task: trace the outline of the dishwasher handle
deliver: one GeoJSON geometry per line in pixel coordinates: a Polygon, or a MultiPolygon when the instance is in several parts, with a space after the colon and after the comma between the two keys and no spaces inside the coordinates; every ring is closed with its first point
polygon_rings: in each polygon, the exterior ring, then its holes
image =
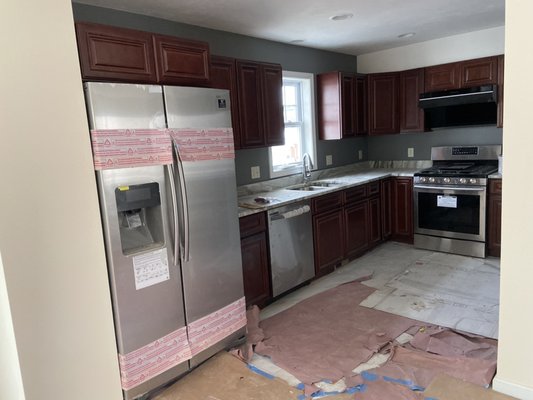
{"type": "Polygon", "coordinates": [[[288,219],[300,216],[307,213],[311,211],[311,209],[309,205],[305,205],[285,212],[281,212],[277,211],[273,212],[269,215],[270,220],[272,221],[284,219],[288,219]]]}

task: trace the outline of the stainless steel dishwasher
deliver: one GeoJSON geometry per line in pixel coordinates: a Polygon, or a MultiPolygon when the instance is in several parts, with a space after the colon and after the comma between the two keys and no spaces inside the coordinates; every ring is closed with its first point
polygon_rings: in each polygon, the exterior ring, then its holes
{"type": "Polygon", "coordinates": [[[312,224],[311,212],[309,201],[305,201],[273,209],[268,212],[272,286],[273,296],[277,296],[310,279],[315,276],[312,224]]]}

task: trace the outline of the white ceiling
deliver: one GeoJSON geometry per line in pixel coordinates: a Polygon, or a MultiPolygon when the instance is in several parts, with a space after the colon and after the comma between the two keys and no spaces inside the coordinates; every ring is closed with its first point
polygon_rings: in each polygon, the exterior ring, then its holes
{"type": "Polygon", "coordinates": [[[304,41],[299,45],[356,55],[454,35],[504,25],[504,10],[505,0],[290,0],[73,0],[81,3],[121,10],[209,28],[287,43],[297,39],[304,41]],[[341,21],[332,21],[328,17],[345,13],[354,14],[353,18],[341,21]],[[415,37],[399,39],[398,35],[409,32],[416,32],[415,37]]]}

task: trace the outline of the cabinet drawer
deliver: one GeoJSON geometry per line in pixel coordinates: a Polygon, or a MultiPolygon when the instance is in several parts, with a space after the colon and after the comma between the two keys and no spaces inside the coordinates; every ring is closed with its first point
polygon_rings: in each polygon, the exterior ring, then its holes
{"type": "Polygon", "coordinates": [[[362,185],[353,188],[347,189],[344,191],[345,197],[345,202],[346,204],[354,202],[360,200],[365,199],[367,196],[367,185],[362,185]]]}
{"type": "Polygon", "coordinates": [[[312,210],[314,214],[320,213],[326,211],[341,207],[342,205],[343,194],[341,191],[333,193],[326,195],[324,195],[312,200],[312,210]]]}
{"type": "Polygon", "coordinates": [[[380,182],[378,181],[374,182],[372,182],[367,185],[367,194],[369,197],[380,193],[380,182]]]}
{"type": "Polygon", "coordinates": [[[489,182],[489,193],[492,194],[501,195],[502,191],[502,180],[500,179],[490,179],[489,182]]]}
{"type": "Polygon", "coordinates": [[[241,238],[249,236],[256,233],[262,232],[266,230],[266,220],[265,213],[263,212],[243,217],[239,219],[240,232],[241,238]]]}

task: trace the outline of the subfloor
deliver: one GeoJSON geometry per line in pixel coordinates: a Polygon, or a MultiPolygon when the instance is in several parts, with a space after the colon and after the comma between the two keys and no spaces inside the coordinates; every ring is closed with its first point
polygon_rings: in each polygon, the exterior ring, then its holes
{"type": "MultiPolygon", "coordinates": [[[[344,283],[371,276],[364,284],[377,289],[378,299],[372,303],[378,303],[396,289],[386,285],[394,282],[398,287],[398,279],[422,262],[459,265],[459,273],[470,272],[469,265],[482,266],[493,280],[492,274],[499,272],[499,259],[491,258],[481,260],[416,249],[411,246],[393,242],[387,242],[361,257],[339,268],[334,272],[311,283],[281,298],[261,311],[260,316],[262,320],[277,314],[310,297],[344,283]]],[[[156,398],[167,400],[190,399],[222,400],[229,399],[254,399],[261,400],[302,398],[302,391],[297,389],[299,380],[286,371],[278,367],[267,357],[254,355],[249,366],[242,362],[224,353],[209,361],[156,398]]],[[[435,381],[435,388],[428,387],[440,395],[436,399],[445,400],[453,398],[460,399],[457,391],[465,392],[465,398],[474,399],[486,399],[507,398],[489,390],[474,386],[461,386],[459,381],[453,386],[455,391],[448,397],[445,389],[448,377],[444,376],[435,381]]],[[[447,321],[450,313],[455,312],[449,307],[441,307],[431,312],[431,317],[447,321]]],[[[383,356],[379,354],[353,371],[361,371],[378,365],[384,361],[383,356]]],[[[338,399],[358,399],[357,395],[348,395],[344,394],[326,397],[338,399]]],[[[416,282],[417,295],[424,299],[423,283],[416,282]]],[[[496,303],[491,305],[490,313],[497,311],[498,301],[493,294],[489,301],[496,303]]],[[[324,391],[335,391],[335,386],[325,386],[324,391]]],[[[440,288],[440,294],[450,294],[444,289],[440,288]]],[[[426,291],[435,293],[435,285],[426,291]]],[[[462,303],[469,305],[470,299],[463,299],[462,303]]],[[[441,295],[436,303],[443,303],[441,295]]],[[[398,399],[405,398],[398,393],[398,399]]],[[[476,282],[476,277],[468,276],[476,282]]],[[[456,284],[452,278],[450,284],[456,284]]],[[[411,278],[405,282],[413,282],[411,278]]]]}

